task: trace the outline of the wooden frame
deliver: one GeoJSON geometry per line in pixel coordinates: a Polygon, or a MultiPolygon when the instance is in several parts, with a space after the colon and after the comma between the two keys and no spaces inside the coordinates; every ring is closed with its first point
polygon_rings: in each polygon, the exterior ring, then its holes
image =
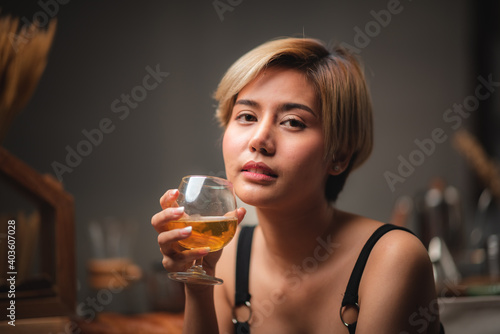
{"type": "MultiPolygon", "coordinates": [[[[49,175],[42,175],[12,155],[0,145],[0,172],[16,190],[37,206],[40,213],[41,227],[40,231],[41,241],[40,245],[41,257],[40,266],[46,271],[53,273],[53,283],[50,289],[50,294],[45,291],[35,291],[28,296],[16,296],[15,300],[16,312],[15,310],[16,319],[56,316],[65,316],[74,314],[76,302],[75,249],[74,222],[74,201],[72,196],[64,190],[59,182],[49,175]]],[[[4,310],[8,307],[11,299],[7,298],[7,293],[1,293],[0,298],[0,308],[4,310]]]]}

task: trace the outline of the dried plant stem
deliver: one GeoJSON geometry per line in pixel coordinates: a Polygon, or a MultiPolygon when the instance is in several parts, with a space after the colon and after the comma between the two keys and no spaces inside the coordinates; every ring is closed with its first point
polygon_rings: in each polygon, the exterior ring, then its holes
{"type": "Polygon", "coordinates": [[[3,141],[12,122],[15,117],[25,106],[28,102],[37,86],[40,78],[44,71],[47,63],[47,56],[52,43],[56,27],[56,20],[51,20],[48,25],[46,30],[35,23],[19,27],[19,19],[7,16],[0,19],[0,143],[3,141]]]}
{"type": "Polygon", "coordinates": [[[496,198],[500,200],[500,168],[498,164],[489,157],[477,139],[466,130],[461,130],[455,133],[453,142],[457,150],[464,156],[466,160],[476,173],[480,179],[496,198]]]}

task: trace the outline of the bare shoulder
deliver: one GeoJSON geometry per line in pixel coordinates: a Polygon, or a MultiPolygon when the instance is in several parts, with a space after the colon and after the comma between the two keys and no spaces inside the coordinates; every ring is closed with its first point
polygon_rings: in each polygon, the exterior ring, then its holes
{"type": "MultiPolygon", "coordinates": [[[[430,267],[430,262],[429,257],[426,249],[420,240],[413,234],[403,230],[395,229],[386,233],[377,241],[370,254],[367,266],[372,265],[381,269],[380,265],[390,267],[397,264],[399,269],[402,270],[403,266],[409,269],[417,266],[430,267]]],[[[339,215],[342,219],[345,230],[346,237],[350,238],[350,244],[355,238],[359,246],[363,246],[371,235],[380,227],[386,224],[372,219],[345,212],[339,211],[339,215]]]]}
{"type": "MultiPolygon", "coordinates": [[[[403,230],[396,229],[390,231],[385,234],[377,241],[370,254],[366,270],[370,270],[370,266],[380,272],[383,266],[388,267],[393,269],[388,273],[393,273],[395,269],[399,271],[403,270],[418,269],[422,269],[426,268],[432,270],[429,257],[426,249],[420,240],[413,234],[403,230]],[[396,265],[397,268],[391,268],[396,265]]],[[[368,218],[345,212],[338,211],[338,215],[341,219],[345,228],[343,230],[343,240],[352,245],[356,245],[359,251],[376,229],[386,224],[381,222],[368,218]]]]}
{"type": "Polygon", "coordinates": [[[439,313],[433,276],[432,266],[426,249],[419,239],[412,234],[401,230],[392,230],[381,237],[375,245],[369,257],[361,282],[359,292],[359,302],[360,306],[359,323],[361,334],[365,325],[369,323],[373,334],[373,325],[382,333],[396,329],[410,333],[439,333],[439,313]]]}
{"type": "Polygon", "coordinates": [[[426,249],[420,240],[413,234],[403,230],[392,230],[381,237],[374,247],[371,256],[371,261],[377,263],[377,266],[392,266],[398,264],[399,271],[404,269],[408,270],[415,269],[423,269],[426,267],[430,267],[430,260],[426,249]]]}

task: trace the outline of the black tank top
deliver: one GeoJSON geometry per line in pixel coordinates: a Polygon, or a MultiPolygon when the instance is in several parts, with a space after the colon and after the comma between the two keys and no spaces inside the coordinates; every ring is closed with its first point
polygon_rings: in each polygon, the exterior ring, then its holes
{"type": "MultiPolygon", "coordinates": [[[[233,311],[233,321],[236,334],[249,334],[250,330],[249,321],[251,317],[251,306],[250,302],[251,296],[248,290],[250,257],[253,234],[255,226],[243,226],[240,233],[238,241],[236,260],[235,301],[235,305],[233,311]],[[234,309],[241,306],[247,306],[250,311],[248,319],[243,322],[238,321],[234,311],[234,309]]],[[[347,328],[350,334],[354,334],[356,329],[356,322],[349,324],[342,319],[342,309],[345,307],[354,307],[359,309],[358,302],[358,291],[361,278],[363,272],[370,253],[376,242],[386,233],[395,229],[403,230],[412,233],[412,232],[404,228],[390,224],[385,224],[380,227],[373,233],[364,246],[359,256],[349,279],[343,299],[341,304],[340,313],[341,320],[347,328]]],[[[444,334],[444,329],[441,323],[440,333],[444,334]]]]}

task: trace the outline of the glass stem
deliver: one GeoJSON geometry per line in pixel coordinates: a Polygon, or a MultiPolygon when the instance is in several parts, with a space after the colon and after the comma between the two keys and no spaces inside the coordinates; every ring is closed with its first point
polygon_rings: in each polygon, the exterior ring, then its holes
{"type": "Polygon", "coordinates": [[[203,268],[203,257],[200,258],[200,259],[195,262],[197,266],[201,269],[203,268]]]}
{"type": "Polygon", "coordinates": [[[192,267],[189,270],[188,268],[188,272],[199,274],[206,274],[206,273],[203,268],[203,257],[197,260],[196,260],[192,267]]]}

